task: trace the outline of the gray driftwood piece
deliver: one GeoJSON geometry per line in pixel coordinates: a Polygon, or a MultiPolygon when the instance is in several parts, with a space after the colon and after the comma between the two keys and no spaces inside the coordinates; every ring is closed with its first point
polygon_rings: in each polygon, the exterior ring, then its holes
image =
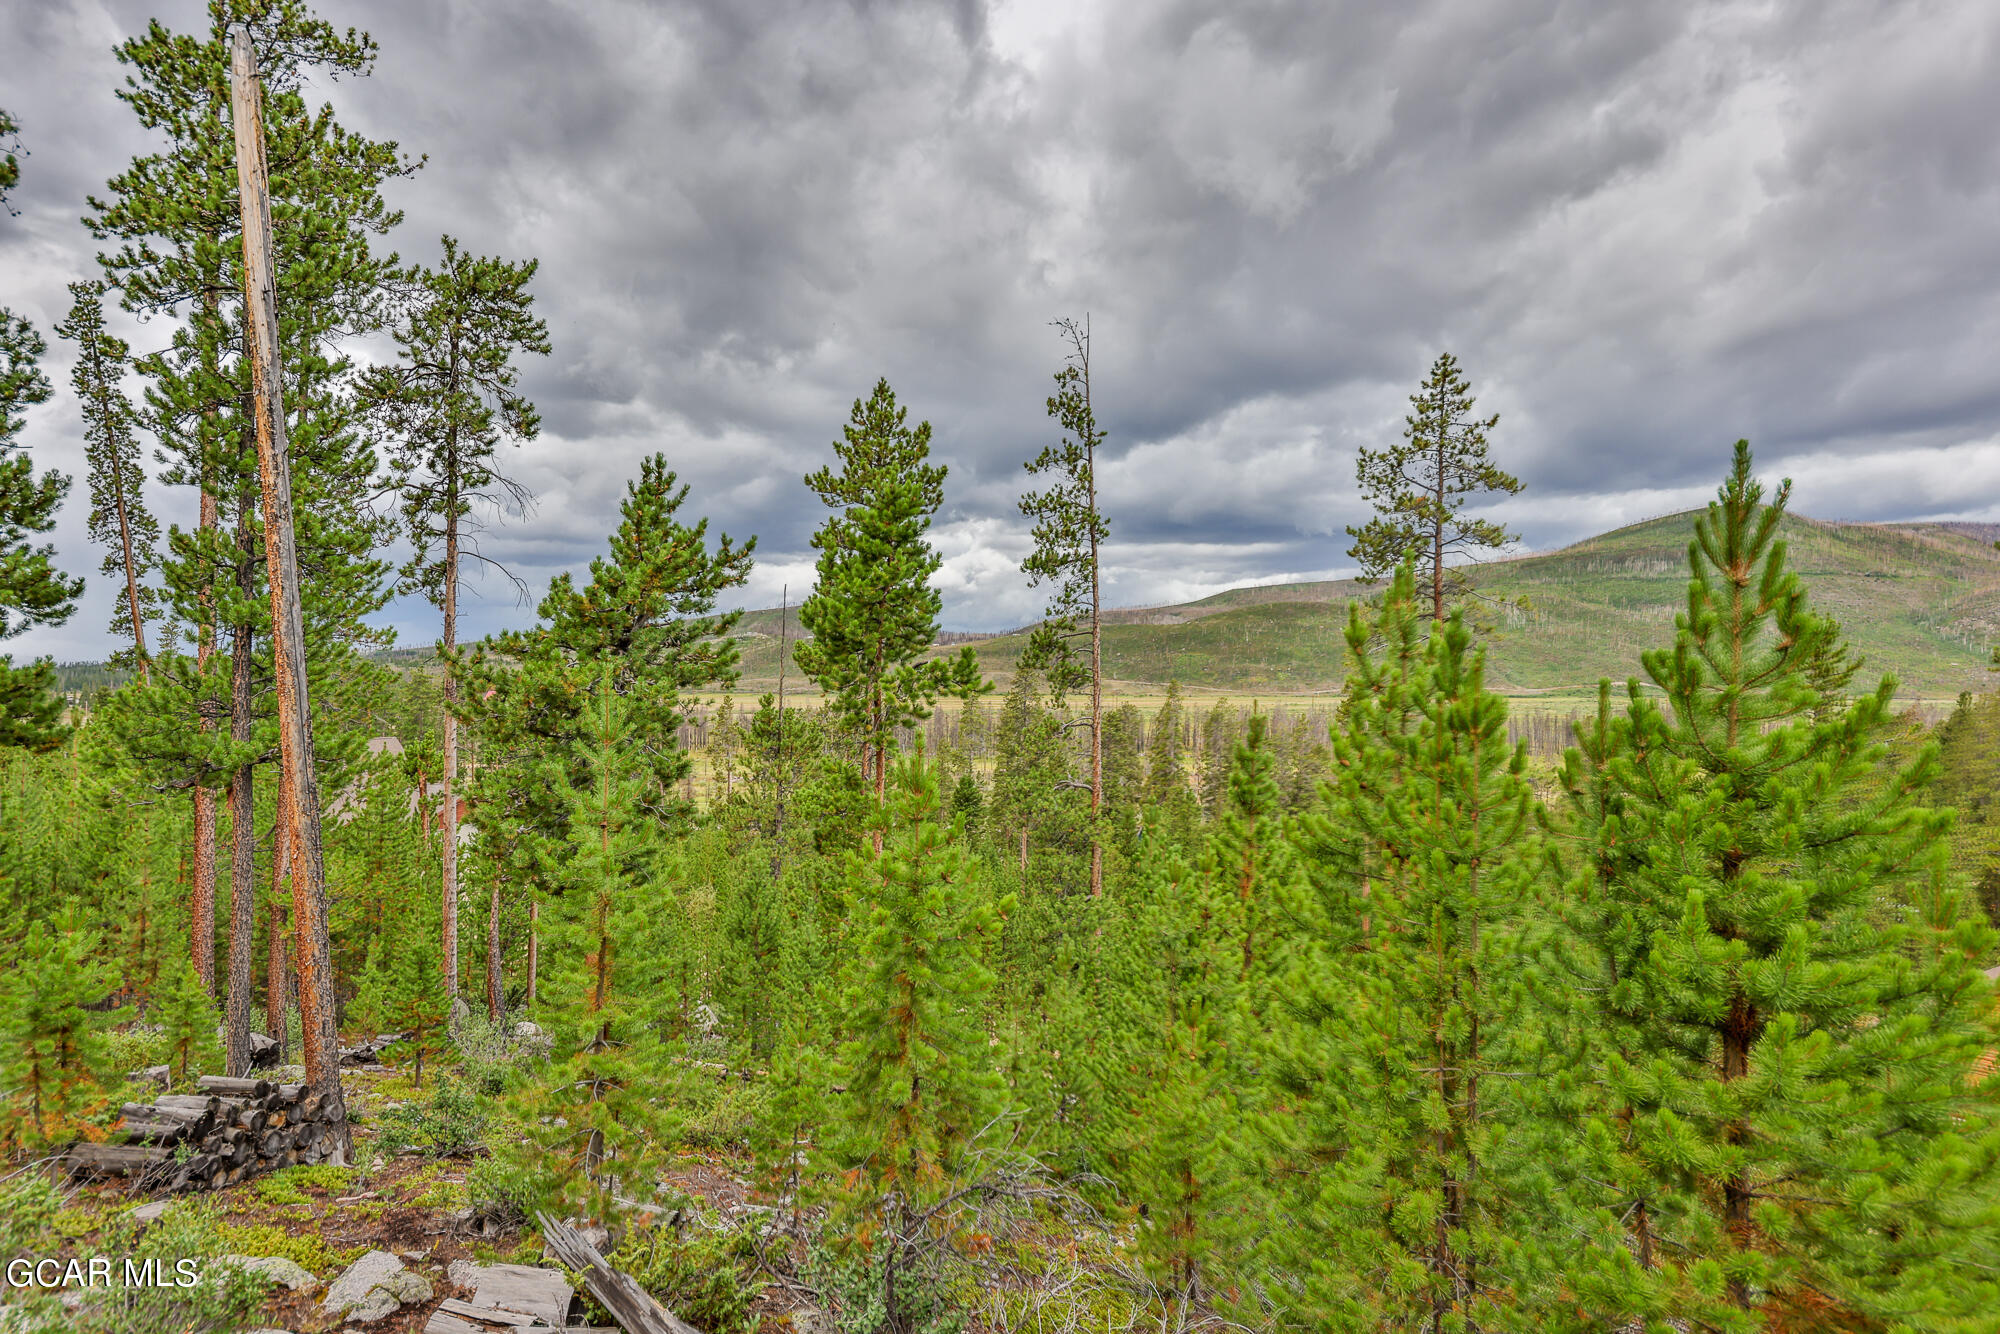
{"type": "Polygon", "coordinates": [[[573,1228],[539,1211],[536,1215],[548,1252],[572,1271],[578,1272],[592,1295],[628,1334],[700,1334],[657,1302],[633,1279],[616,1270],[573,1228]]]}

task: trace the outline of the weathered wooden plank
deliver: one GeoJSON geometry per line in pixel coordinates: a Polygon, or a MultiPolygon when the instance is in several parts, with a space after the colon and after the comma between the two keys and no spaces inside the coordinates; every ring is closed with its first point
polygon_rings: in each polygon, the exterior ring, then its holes
{"type": "Polygon", "coordinates": [[[695,1329],[658,1303],[634,1279],[614,1269],[574,1228],[540,1211],[536,1216],[549,1252],[566,1267],[581,1274],[591,1295],[616,1319],[627,1334],[700,1334],[695,1329]]]}
{"type": "Polygon", "coordinates": [[[524,1317],[523,1323],[539,1323],[549,1327],[564,1324],[572,1297],[572,1289],[566,1276],[556,1270],[509,1264],[474,1267],[464,1283],[475,1291],[471,1303],[476,1308],[516,1313],[524,1317]]]}
{"type": "MultiPolygon", "coordinates": [[[[483,1329],[511,1329],[523,1327],[546,1329],[558,1327],[551,1322],[542,1321],[533,1315],[447,1297],[438,1305],[438,1311],[465,1318],[479,1323],[483,1329]]],[[[565,1282],[564,1287],[567,1294],[568,1288],[565,1282]]]]}

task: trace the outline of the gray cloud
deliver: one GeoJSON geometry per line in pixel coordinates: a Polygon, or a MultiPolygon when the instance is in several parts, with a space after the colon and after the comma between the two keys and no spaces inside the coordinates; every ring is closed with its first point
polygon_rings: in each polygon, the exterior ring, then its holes
{"type": "MultiPolygon", "coordinates": [[[[375,77],[318,88],[352,125],[430,159],[391,199],[408,212],[396,248],[429,259],[444,231],[480,252],[541,258],[537,289],[557,350],[525,371],[547,430],[514,458],[542,501],[531,521],[494,526],[485,543],[535,585],[596,555],[639,456],[663,449],[718,528],[762,539],[751,603],[804,591],[819,508],[800,483],[879,374],[933,427],[952,476],[937,529],[950,625],[1018,624],[1041,603],[1022,577],[1021,462],[1054,436],[1040,409],[1062,350],[1047,320],[1089,309],[1097,335],[1097,403],[1113,437],[1102,475],[1114,533],[1106,574],[1115,601],[1152,603],[1246,581],[1343,572],[1357,447],[1394,438],[1407,394],[1439,350],[1454,350],[1501,423],[1494,448],[1530,489],[1493,509],[1537,548],[1696,502],[1715,485],[1730,440],[1750,436],[1769,472],[1794,474],[1807,512],[1858,518],[2000,515],[2000,229],[1992,225],[2000,192],[2000,12],[1982,2],[1473,0],[1386,3],[728,2],[651,4],[325,2],[326,17],[372,31],[383,51],[375,77]]],[[[149,144],[114,96],[121,76],[109,49],[155,14],[183,31],[203,21],[196,0],[72,0],[0,13],[9,107],[32,150],[13,220],[0,219],[0,300],[48,329],[95,249],[76,221],[86,194],[149,144]]],[[[101,654],[109,590],[96,580],[76,621],[9,647],[70,657],[101,654]]],[[[76,470],[75,408],[60,394],[24,433],[37,455],[76,470]]],[[[70,569],[89,570],[80,483],[57,536],[70,569]]],[[[500,581],[486,581],[474,629],[522,619],[500,581]]],[[[393,609],[406,640],[428,640],[432,616],[419,603],[393,609]]]]}

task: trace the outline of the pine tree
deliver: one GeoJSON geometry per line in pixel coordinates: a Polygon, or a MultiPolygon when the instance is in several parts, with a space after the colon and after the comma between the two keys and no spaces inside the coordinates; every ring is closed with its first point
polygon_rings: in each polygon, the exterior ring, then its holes
{"type": "MultiPolygon", "coordinates": [[[[1096,425],[1091,399],[1090,336],[1087,317],[1082,326],[1067,318],[1055,322],[1071,350],[1065,367],[1055,375],[1057,392],[1047,400],[1047,413],[1063,427],[1063,437],[1025,465],[1031,475],[1054,474],[1047,490],[1022,496],[1020,510],[1034,521],[1034,549],[1021,565],[1033,585],[1052,584],[1053,596],[1042,623],[1031,633],[1019,665],[1042,672],[1058,708],[1068,692],[1087,685],[1090,692],[1090,795],[1093,824],[1101,816],[1104,799],[1100,548],[1110,533],[1099,507],[1094,473],[1095,455],[1105,436],[1096,425]],[[1073,640],[1088,637],[1088,657],[1078,651],[1073,640]]],[[[1093,836],[1090,892],[1097,897],[1103,889],[1102,848],[1093,836]]]]}
{"type": "Polygon", "coordinates": [[[1254,1057],[1271,1017],[1279,966],[1287,957],[1279,924],[1281,907],[1300,893],[1303,875],[1280,804],[1265,716],[1253,716],[1232,757],[1227,800],[1196,871],[1173,860],[1135,886],[1128,931],[1137,936],[1141,954],[1126,965],[1127,988],[1137,987],[1143,999],[1133,1008],[1146,1016],[1147,1042],[1121,1079],[1128,1087],[1141,1071],[1128,1121],[1137,1129],[1125,1180],[1142,1208],[1138,1242],[1157,1276],[1182,1304],[1209,1305],[1240,1284],[1242,1250],[1257,1231],[1256,1208],[1263,1203],[1249,1129],[1260,1108],[1265,1077],[1254,1057]]]}
{"type": "Polygon", "coordinates": [[[615,663],[599,661],[572,751],[579,783],[566,791],[572,850],[550,926],[552,1004],[542,1010],[562,1058],[527,1091],[528,1146],[544,1160],[535,1169],[564,1198],[586,1202],[593,1213],[605,1213],[620,1184],[647,1182],[661,1145],[659,1117],[650,1093],[658,1075],[663,1019],[677,1008],[678,994],[663,960],[662,933],[671,929],[655,864],[660,851],[660,825],[648,815],[656,781],[639,699],[617,693],[615,663]]]}
{"type": "Polygon", "coordinates": [[[1148,839],[1157,846],[1186,846],[1199,823],[1199,806],[1185,768],[1185,714],[1178,683],[1170,680],[1162,705],[1148,730],[1146,746],[1145,819],[1148,839]]]}
{"type": "Polygon", "coordinates": [[[1001,916],[1012,904],[988,899],[959,829],[944,815],[934,767],[919,753],[896,764],[895,781],[876,819],[885,834],[880,853],[853,856],[848,884],[849,914],[859,923],[858,954],[843,1006],[856,1036],[841,1049],[839,1067],[845,1089],[831,1105],[823,1161],[844,1180],[835,1197],[882,1301],[884,1329],[907,1332],[913,1325],[910,1283],[934,1239],[963,1233],[971,1205],[951,1200],[976,1174],[972,1152],[991,1131],[1005,1104],[997,1059],[981,1019],[983,1002],[996,980],[981,958],[1001,916]]]}
{"type": "Polygon", "coordinates": [[[1625,717],[1609,720],[1567,766],[1581,849],[1567,904],[1574,986],[1599,1034],[1597,1103],[1589,1109],[1573,1190],[1593,1221],[1596,1243],[1568,1266],[1582,1325],[1685,1322],[1727,1331],[1783,1327],[1966,1328],[1992,1311],[2000,1241],[2000,1125],[1994,1083],[1976,1084],[1974,1063],[1991,1039],[1991,992],[1975,965],[1994,946],[1991,928],[1966,912],[1945,871],[1949,815],[1920,804],[1938,769],[1934,745],[1886,771],[1883,745],[1894,681],[1831,711],[1811,668],[1834,657],[1834,623],[1812,609],[1779,535],[1789,483],[1767,505],[1742,441],[1717,499],[1695,522],[1687,610],[1677,617],[1675,643],[1642,658],[1663,702],[1631,684],[1625,717]]]}
{"type": "Polygon", "coordinates": [[[401,933],[401,947],[394,955],[394,972],[389,978],[384,1016],[388,1030],[408,1035],[403,1041],[413,1058],[412,1086],[421,1087],[425,1057],[445,1050],[446,1027],[450,1014],[451,993],[429,934],[407,929],[401,933]]]}
{"type": "MultiPolygon", "coordinates": [[[[270,615],[259,507],[260,489],[247,359],[243,354],[240,215],[228,92],[230,32],[247,23],[256,47],[274,217],[275,271],[306,639],[306,664],[316,697],[328,675],[350,670],[354,647],[385,639],[364,621],[386,601],[385,521],[373,508],[376,460],[360,431],[349,359],[332,351],[339,336],[380,326],[382,284],[396,259],[372,253],[369,242],[400,219],[381,199],[382,182],[414,170],[394,147],[344,130],[327,107],[310,108],[301,92],[308,73],[365,75],[376,53],[371,38],[315,19],[300,0],[210,0],[206,33],[178,35],[157,22],[116,51],[130,72],[120,97],[168,147],[136,160],[90,203],[89,229],[120,247],[99,257],[105,280],[128,310],[178,315],[169,343],[133,363],[149,383],[144,424],[161,441],[170,464],[161,480],[200,489],[202,522],[194,532],[170,529],[162,573],[167,603],[198,644],[196,657],[157,655],[149,683],[122,706],[120,724],[156,785],[197,791],[193,940],[201,950],[213,910],[213,807],[203,794],[226,786],[234,834],[230,870],[229,1064],[235,1074],[247,1064],[251,937],[256,902],[254,769],[272,758],[270,615]]],[[[347,757],[315,729],[315,750],[333,764],[347,757]]],[[[322,942],[306,941],[300,956],[320,957],[322,942]]]]}
{"type": "Polygon", "coordinates": [[[1377,513],[1364,527],[1346,529],[1356,542],[1348,554],[1359,562],[1364,580],[1378,579],[1404,562],[1415,561],[1420,584],[1429,590],[1432,620],[1443,623],[1448,602],[1466,596],[1472,587],[1462,572],[1446,565],[1450,558],[1505,545],[1514,538],[1500,523],[1463,515],[1467,497],[1492,492],[1518,495],[1522,483],[1489,461],[1487,433],[1497,426],[1498,414],[1482,419],[1473,416],[1474,400],[1454,356],[1442,353],[1411,401],[1401,444],[1358,452],[1357,479],[1363,495],[1377,513]]]}
{"type": "Polygon", "coordinates": [[[108,629],[114,634],[129,634],[132,646],[109,661],[135,666],[145,673],[149,662],[145,626],[161,617],[159,592],[145,580],[158,566],[159,527],[144,499],[145,472],[135,433],[135,413],[121,386],[130,364],[129,345],[105,330],[100,288],[90,283],[71,283],[72,308],[67,320],[57,326],[56,333],[78,345],[71,383],[83,412],[92,504],[87,529],[90,540],[108,548],[99,572],[117,579],[121,591],[108,629]]]}
{"type": "Polygon", "coordinates": [[[840,472],[826,466],[804,479],[820,500],[835,511],[811,539],[818,556],[816,588],[800,607],[800,621],[811,636],[795,653],[800,668],[817,683],[840,719],[858,732],[878,801],[886,792],[889,750],[899,726],[925,719],[938,696],[972,697],[991,687],[979,677],[977,659],[969,647],[950,659],[919,660],[936,639],[941,596],[928,582],[943,563],[925,535],[943,498],[944,465],[929,464],[930,423],[911,428],[886,379],[879,381],[866,404],[857,398],[842,439],[833,445],[840,472]]]}
{"type": "Polygon", "coordinates": [[[1504,701],[1484,686],[1484,652],[1475,650],[1461,610],[1421,642],[1414,581],[1408,564],[1399,570],[1373,623],[1354,606],[1346,633],[1351,667],[1343,727],[1334,737],[1339,784],[1330,816],[1349,844],[1373,849],[1372,931],[1363,950],[1324,893],[1282,885],[1271,919],[1289,918],[1308,927],[1294,946],[1285,1006],[1273,1011],[1278,1091],[1298,1111],[1274,1121],[1281,1166],[1324,1162],[1298,1203],[1307,1225],[1274,1236],[1281,1264],[1306,1280],[1306,1308],[1328,1323],[1444,1331],[1486,1328],[1507,1313],[1513,1187],[1495,1154],[1508,1121],[1506,1081],[1492,1078],[1515,1030],[1528,1024],[1513,966],[1541,856],[1536,846],[1524,747],[1509,744],[1504,701]]]}
{"type": "Polygon", "coordinates": [[[197,1075],[212,1072],[219,1063],[220,1052],[215,1040],[217,1015],[215,1007],[187,956],[177,959],[163,975],[161,992],[153,1014],[160,1025],[174,1084],[186,1088],[197,1075]]]}
{"type": "Polygon", "coordinates": [[[106,1088],[116,1081],[105,1029],[127,1015],[83,1008],[100,1003],[117,988],[112,970],[96,958],[97,936],[80,925],[81,912],[74,903],[60,921],[30,923],[12,967],[0,982],[0,1074],[19,1119],[11,1138],[38,1146],[77,1133],[85,1118],[105,1106],[106,1088]]]}
{"type": "MultiPolygon", "coordinates": [[[[63,575],[53,566],[53,545],[32,546],[33,535],[52,531],[57,507],[68,491],[69,478],[52,470],[37,477],[26,454],[15,452],[24,409],[47,400],[51,387],[36,365],[47,345],[31,325],[0,306],[0,641],[37,625],[62,625],[72,613],[83,583],[63,575]]],[[[17,669],[9,655],[0,655],[0,744],[47,749],[60,739],[61,702],[54,694],[54,666],[47,659],[17,669]]],[[[5,184],[11,184],[19,169],[9,154],[5,184]]]]}
{"type": "Polygon", "coordinates": [[[629,720],[652,777],[639,798],[649,816],[679,825],[691,815],[678,790],[692,763],[677,738],[686,717],[682,694],[700,686],[734,684],[738,653],[732,634],[741,612],[714,613],[717,599],[749,578],[756,539],[737,546],[725,533],[711,552],[706,518],[689,525],[679,515],[690,491],[658,454],[642,462],[639,479],[629,483],[608,558],[593,559],[588,583],[580,589],[567,573],[554,579],[538,608],[541,624],[529,631],[495,635],[450,665],[459,679],[458,714],[475,729],[485,759],[469,789],[475,824],[493,834],[483,854],[506,883],[531,894],[558,893],[575,852],[569,792],[586,784],[578,748],[588,731],[589,702],[601,671],[609,665],[615,693],[631,704],[629,720]]]}
{"type": "MultiPolygon", "coordinates": [[[[526,289],[538,265],[462,254],[455,239],[446,235],[440,268],[408,272],[408,312],[393,333],[399,361],[372,371],[362,388],[396,441],[388,457],[405,533],[414,553],[402,571],[403,587],[422,592],[443,614],[440,654],[449,662],[456,650],[459,587],[464,559],[495,563],[479,551],[477,506],[524,512],[533,497],[496,467],[497,446],[504,439],[519,443],[539,435],[539,414],[518,388],[516,353],[550,354],[546,325],[530,313],[533,299],[526,289]]],[[[457,808],[459,763],[455,676],[446,673],[442,741],[445,787],[452,797],[443,804],[442,957],[448,993],[457,994],[457,808]]],[[[488,977],[488,992],[498,989],[496,975],[488,977]]]]}

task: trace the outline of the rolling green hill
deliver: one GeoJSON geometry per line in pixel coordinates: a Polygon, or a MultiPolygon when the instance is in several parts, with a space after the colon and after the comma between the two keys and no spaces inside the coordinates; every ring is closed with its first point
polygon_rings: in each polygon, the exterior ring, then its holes
{"type": "MultiPolygon", "coordinates": [[[[1866,660],[1861,681],[1893,672],[1905,697],[1940,699],[1992,686],[1988,654],[2000,636],[2000,524],[1837,524],[1796,516],[1785,523],[1791,561],[1806,581],[1815,605],[1835,615],[1866,660]]],[[[1692,535],[1692,514],[1678,514],[1615,530],[1558,551],[1493,562],[1475,572],[1476,587],[1498,604],[1489,610],[1491,669],[1497,684],[1514,694],[1559,695],[1592,690],[1602,675],[1619,681],[1639,670],[1639,651],[1668,642],[1685,594],[1686,546],[1692,535]]],[[[1377,591],[1345,581],[1236,588],[1186,605],[1113,611],[1105,632],[1108,675],[1120,681],[1283,693],[1331,690],[1340,684],[1347,603],[1377,591]]],[[[778,614],[773,610],[746,615],[742,642],[746,688],[765,689],[776,676],[778,614]]],[[[971,641],[989,674],[1007,674],[1026,639],[1020,632],[971,641]]]]}

